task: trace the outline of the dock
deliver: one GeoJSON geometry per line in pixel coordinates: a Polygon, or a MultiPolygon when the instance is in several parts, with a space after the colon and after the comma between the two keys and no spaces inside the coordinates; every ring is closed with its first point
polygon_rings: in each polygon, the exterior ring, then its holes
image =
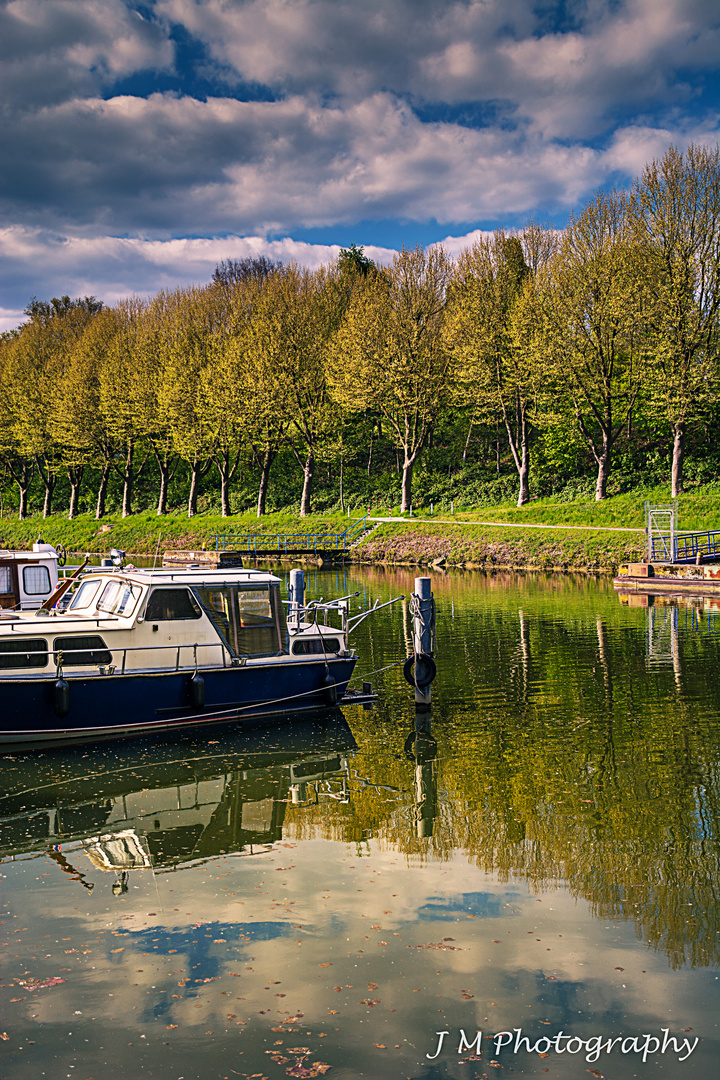
{"type": "Polygon", "coordinates": [[[638,593],[667,593],[705,595],[707,596],[720,595],[720,563],[711,563],[704,565],[693,565],[666,562],[658,563],[647,563],[623,564],[613,582],[616,590],[623,592],[638,593]]]}

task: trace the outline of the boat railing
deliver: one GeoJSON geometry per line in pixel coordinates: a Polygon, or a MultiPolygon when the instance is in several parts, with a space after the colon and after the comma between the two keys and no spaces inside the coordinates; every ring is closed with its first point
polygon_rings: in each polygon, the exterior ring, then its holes
{"type": "MultiPolygon", "coordinates": [[[[223,642],[204,643],[186,643],[166,645],[132,646],[86,646],[77,649],[47,650],[24,650],[20,653],[0,653],[5,662],[0,670],[0,679],[4,670],[17,670],[21,667],[32,678],[33,667],[25,664],[13,668],[9,662],[15,656],[25,658],[34,656],[45,657],[55,670],[68,668],[65,674],[71,676],[74,670],[78,675],[87,675],[89,669],[95,669],[100,675],[124,674],[128,671],[136,672],[145,670],[155,672],[180,671],[183,659],[182,670],[217,668],[218,664],[206,658],[198,659],[200,651],[220,650],[220,659],[223,668],[245,666],[248,656],[234,656],[223,642]],[[158,665],[128,665],[128,656],[132,660],[135,654],[156,654],[161,652],[169,654],[170,663],[158,665]],[[110,661],[68,662],[68,658],[80,654],[110,657],[110,661]]],[[[38,664],[34,670],[39,674],[42,665],[38,664]]]]}

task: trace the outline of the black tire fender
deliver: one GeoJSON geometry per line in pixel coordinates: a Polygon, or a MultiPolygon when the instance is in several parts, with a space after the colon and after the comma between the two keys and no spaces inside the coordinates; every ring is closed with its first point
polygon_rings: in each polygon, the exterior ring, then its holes
{"type": "Polygon", "coordinates": [[[437,670],[433,658],[427,654],[421,653],[409,656],[406,660],[403,667],[403,673],[406,680],[411,686],[423,689],[431,685],[435,678],[437,670]]]}

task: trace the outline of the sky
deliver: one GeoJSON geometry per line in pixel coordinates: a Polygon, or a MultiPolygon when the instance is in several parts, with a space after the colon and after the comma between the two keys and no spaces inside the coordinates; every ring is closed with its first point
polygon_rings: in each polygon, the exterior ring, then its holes
{"type": "Polygon", "coordinates": [[[260,255],[317,267],[354,242],[381,263],[397,249],[440,242],[454,255],[486,229],[519,227],[531,219],[561,226],[600,186],[626,186],[670,145],[717,144],[720,112],[720,8],[715,0],[148,0],[0,0],[0,278],[0,330],[17,326],[30,297],[95,295],[107,302],[208,280],[220,260],[260,255]]]}

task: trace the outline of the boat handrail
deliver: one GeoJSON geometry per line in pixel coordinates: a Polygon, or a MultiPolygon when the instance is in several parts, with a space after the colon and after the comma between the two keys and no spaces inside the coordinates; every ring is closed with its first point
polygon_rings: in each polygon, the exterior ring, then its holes
{"type": "MultiPolygon", "coordinates": [[[[112,659],[110,663],[99,663],[77,664],[78,673],[87,672],[87,668],[97,668],[101,674],[115,672],[120,666],[120,674],[126,673],[128,654],[145,653],[172,652],[176,655],[174,664],[144,668],[133,667],[129,669],[134,672],[145,670],[154,672],[179,671],[182,651],[190,650],[192,659],[184,665],[183,670],[200,669],[218,666],[209,661],[197,662],[197,650],[220,649],[223,668],[243,666],[253,657],[249,654],[235,654],[222,642],[189,642],[169,645],[115,646],[105,643],[101,646],[85,646],[75,649],[24,650],[17,656],[48,656],[48,662],[61,667],[65,657],[76,654],[100,653],[111,654],[112,659]],[[122,654],[122,660],[119,666],[115,659],[115,654],[122,654]]],[[[3,671],[16,670],[9,665],[5,668],[0,668],[0,681],[4,677],[3,671]]],[[[284,653],[274,653],[267,656],[292,655],[284,653]]],[[[12,657],[13,653],[4,653],[4,657],[12,657]]],[[[40,664],[35,670],[40,676],[40,664]]],[[[33,668],[27,668],[28,675],[32,672],[33,668]]],[[[336,635],[342,631],[335,630],[336,635]]]]}
{"type": "MultiPolygon", "coordinates": [[[[61,664],[64,657],[76,654],[100,653],[111,654],[113,661],[116,653],[122,653],[121,674],[125,673],[128,653],[154,653],[171,651],[175,653],[175,664],[147,669],[154,671],[163,671],[180,670],[181,650],[191,650],[193,661],[185,666],[188,670],[196,665],[198,668],[217,665],[194,663],[198,649],[221,649],[222,667],[242,666],[247,660],[248,656],[234,655],[223,642],[191,642],[167,645],[115,646],[105,643],[101,646],[85,646],[74,649],[59,649],[25,650],[17,656],[54,656],[53,664],[61,664]]],[[[86,669],[90,667],[107,670],[112,667],[114,672],[119,665],[112,663],[78,664],[78,668],[86,669]]],[[[12,657],[13,653],[4,653],[5,657],[12,657]]],[[[4,670],[0,668],[0,680],[4,670]]],[[[5,670],[12,670],[9,665],[5,670]]]]}

